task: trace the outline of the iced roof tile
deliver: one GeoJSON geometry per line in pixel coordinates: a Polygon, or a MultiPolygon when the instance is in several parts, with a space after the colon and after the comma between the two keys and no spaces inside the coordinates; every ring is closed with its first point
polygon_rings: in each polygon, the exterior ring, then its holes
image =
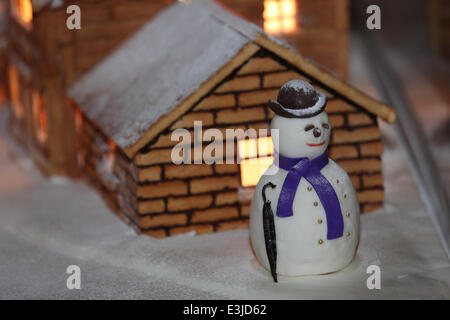
{"type": "Polygon", "coordinates": [[[239,18],[233,20],[233,28],[220,17],[232,15],[216,5],[204,0],[192,0],[189,4],[177,3],[160,13],[155,19],[148,23],[121,47],[76,83],[68,93],[89,118],[93,121],[123,149],[136,142],[155,121],[172,110],[197,89],[224,65],[234,57],[258,32],[258,28],[239,18]]]}

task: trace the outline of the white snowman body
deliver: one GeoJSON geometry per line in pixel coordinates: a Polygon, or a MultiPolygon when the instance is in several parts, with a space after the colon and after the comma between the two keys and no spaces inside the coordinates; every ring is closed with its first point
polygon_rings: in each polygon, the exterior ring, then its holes
{"type": "MultiPolygon", "coordinates": [[[[274,221],[276,233],[277,265],[277,275],[293,276],[321,274],[337,271],[347,266],[353,259],[358,245],[360,236],[359,205],[356,192],[350,179],[344,170],[329,158],[328,164],[323,167],[320,172],[332,186],[338,198],[343,218],[344,225],[342,238],[327,240],[327,219],[325,211],[319,198],[313,187],[306,179],[302,177],[296,191],[292,207],[294,216],[286,217],[276,217],[278,199],[285,179],[289,172],[273,164],[260,179],[255,189],[250,211],[250,236],[253,249],[256,256],[260,263],[265,269],[270,270],[265,243],[263,225],[263,205],[262,190],[265,185],[270,182],[274,184],[275,188],[266,188],[266,197],[271,203],[271,208],[274,214],[274,221]]],[[[306,157],[311,160],[324,153],[329,143],[331,129],[327,115],[324,111],[319,114],[309,118],[287,118],[275,115],[271,124],[274,146],[277,152],[285,157],[294,158],[306,157]],[[278,129],[278,139],[274,133],[273,129],[278,129]]]]}

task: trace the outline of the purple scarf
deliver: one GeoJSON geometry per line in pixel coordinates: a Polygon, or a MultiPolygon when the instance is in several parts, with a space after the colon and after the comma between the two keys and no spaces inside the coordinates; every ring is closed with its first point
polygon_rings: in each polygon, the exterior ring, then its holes
{"type": "Polygon", "coordinates": [[[293,216],[293,210],[292,208],[295,195],[299,184],[302,177],[306,179],[312,186],[316,192],[325,210],[327,221],[327,239],[329,240],[342,237],[343,233],[343,219],[339,201],[334,189],[327,179],[320,173],[321,169],[328,164],[327,149],[324,153],[310,161],[308,158],[290,158],[277,154],[278,160],[277,164],[279,168],[289,171],[284,181],[277,205],[276,215],[283,218],[293,216]]]}

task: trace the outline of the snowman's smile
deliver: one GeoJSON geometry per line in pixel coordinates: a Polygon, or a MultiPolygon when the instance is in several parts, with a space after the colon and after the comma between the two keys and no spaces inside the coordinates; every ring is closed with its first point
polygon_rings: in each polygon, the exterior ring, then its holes
{"type": "Polygon", "coordinates": [[[326,140],[325,140],[321,142],[316,144],[317,143],[306,143],[308,146],[313,147],[317,147],[321,146],[325,144],[326,140]]]}

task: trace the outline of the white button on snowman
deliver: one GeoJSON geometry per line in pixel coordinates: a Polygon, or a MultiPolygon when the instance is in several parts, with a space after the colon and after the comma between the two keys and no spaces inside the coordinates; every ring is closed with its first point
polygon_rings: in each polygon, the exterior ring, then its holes
{"type": "Polygon", "coordinates": [[[294,276],[330,273],[344,268],[351,262],[355,254],[359,240],[359,206],[356,192],[349,177],[343,169],[327,156],[327,148],[330,139],[331,129],[328,117],[325,111],[326,97],[323,93],[314,89],[308,82],[300,80],[291,80],[280,88],[277,101],[269,100],[269,106],[275,113],[270,129],[278,129],[278,140],[272,130],[273,141],[276,154],[274,163],[260,179],[255,189],[250,212],[250,238],[256,257],[264,268],[271,271],[276,282],[277,275],[294,276]]]}

